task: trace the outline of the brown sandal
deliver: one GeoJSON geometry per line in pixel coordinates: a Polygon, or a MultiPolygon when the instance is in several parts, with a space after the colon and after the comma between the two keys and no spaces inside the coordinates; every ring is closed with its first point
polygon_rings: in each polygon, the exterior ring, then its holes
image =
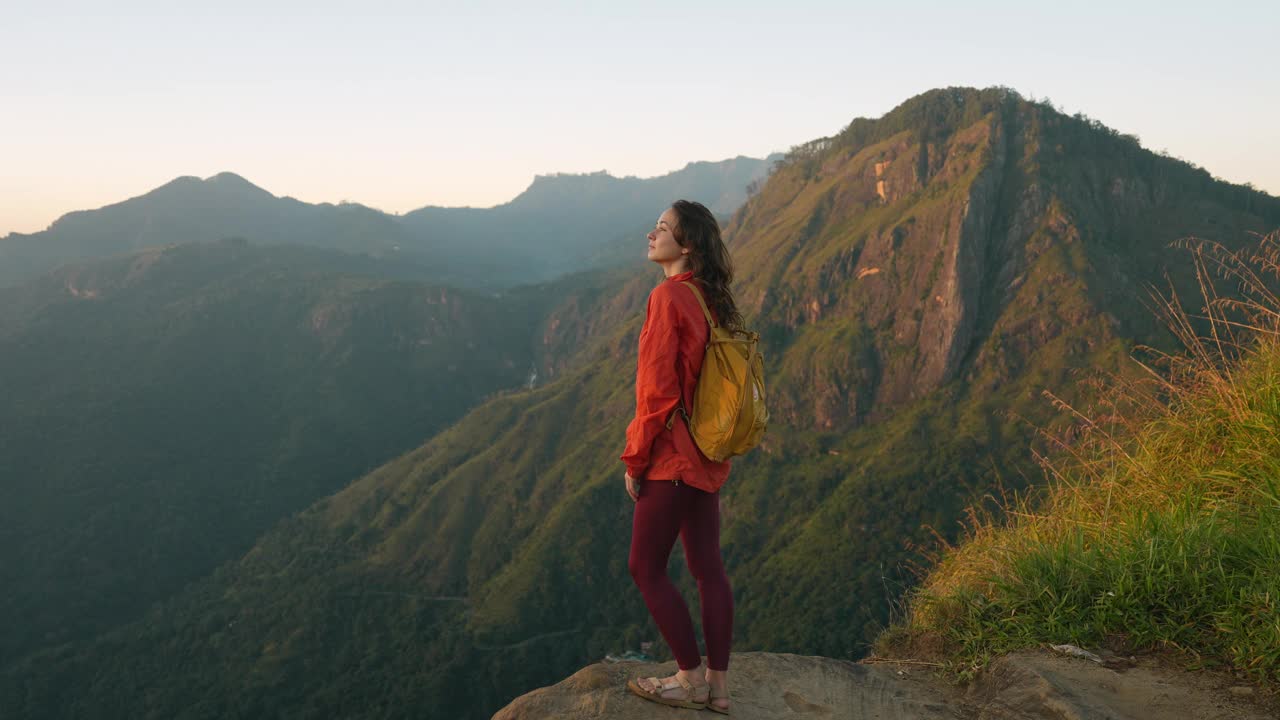
{"type": "Polygon", "coordinates": [[[727,700],[731,698],[728,694],[720,695],[715,694],[714,688],[712,689],[704,708],[720,714],[729,715],[730,713],[730,707],[722,707],[714,704],[713,701],[719,699],[723,699],[727,700]]]}
{"type": "Polygon", "coordinates": [[[712,700],[731,700],[728,696],[728,687],[724,688],[724,694],[716,694],[716,688],[708,678],[707,685],[710,689],[707,698],[707,710],[714,712],[718,712],[722,715],[728,715],[729,708],[716,705],[712,700]]]}
{"type": "Polygon", "coordinates": [[[707,707],[707,702],[695,700],[695,692],[705,689],[709,692],[709,685],[697,688],[677,674],[665,682],[661,679],[656,677],[647,678],[656,690],[648,691],[639,685],[638,678],[632,678],[628,680],[627,688],[634,694],[651,701],[669,706],[694,709],[703,709],[707,707]],[[686,698],[663,697],[662,693],[682,687],[686,693],[686,698]]]}

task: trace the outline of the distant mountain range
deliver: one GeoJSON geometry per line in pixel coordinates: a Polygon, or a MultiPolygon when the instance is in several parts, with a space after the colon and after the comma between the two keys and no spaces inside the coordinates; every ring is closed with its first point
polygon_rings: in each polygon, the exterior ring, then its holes
{"type": "Polygon", "coordinates": [[[27,234],[12,233],[0,240],[0,286],[15,284],[67,262],[104,257],[148,247],[240,237],[256,244],[292,244],[331,249],[383,260],[386,272],[460,287],[490,290],[551,279],[565,273],[609,265],[628,258],[643,263],[643,236],[664,206],[681,197],[699,198],[725,217],[743,203],[748,185],[763,178],[777,156],[764,159],[740,157],[720,162],[694,162],[679,170],[656,178],[617,178],[604,173],[538,176],[526,191],[507,203],[486,209],[425,207],[397,217],[357,204],[308,204],[289,197],[278,197],[229,171],[208,178],[180,177],[144,195],[98,209],[68,213],[42,232],[27,234]]]}
{"type": "MultiPolygon", "coordinates": [[[[11,632],[0,668],[0,707],[46,717],[388,716],[486,717],[519,694],[658,636],[626,571],[631,505],[621,488],[621,439],[634,404],[635,345],[647,294],[661,275],[632,261],[506,290],[498,298],[337,272],[300,278],[267,249],[227,242],[150,252],[75,271],[104,279],[88,284],[64,269],[0,301],[0,358],[22,357],[0,384],[32,388],[5,424],[31,429],[0,467],[17,467],[5,545],[50,529],[13,555],[18,568],[0,586],[11,617],[49,596],[37,629],[11,632]],[[50,587],[71,588],[76,568],[87,568],[128,607],[69,633],[56,620],[100,611],[93,594],[50,596],[50,587]],[[176,557],[134,552],[192,538],[214,538],[200,571],[175,572],[176,557]],[[199,285],[146,270],[149,257],[181,258],[204,252],[185,272],[209,274],[199,285]],[[151,459],[137,427],[181,448],[196,427],[209,446],[151,459]],[[208,523],[221,516],[278,518],[270,529],[244,521],[222,545],[208,523]],[[367,439],[403,426],[448,387],[453,401],[376,447],[367,439]],[[136,600],[121,589],[149,573],[182,578],[136,600]],[[75,381],[94,402],[41,395],[75,381]],[[462,357],[413,348],[439,337],[462,357]],[[157,395],[111,388],[147,386],[147,377],[165,378],[157,395]],[[257,350],[217,361],[219,349],[238,343],[257,350]],[[351,465],[396,455],[364,475],[351,465]],[[95,468],[128,493],[101,490],[95,468]],[[196,458],[235,458],[235,465],[204,467],[196,458]],[[121,510],[117,496],[158,515],[121,510]],[[138,374],[129,384],[113,379],[122,367],[138,374]],[[267,506],[264,487],[289,497],[267,506]],[[256,329],[238,342],[237,322],[256,329]],[[41,426],[46,406],[62,409],[41,426]]],[[[914,97],[880,119],[858,119],[836,134],[792,149],[725,225],[738,273],[735,291],[750,325],[762,333],[773,422],[763,446],[737,461],[722,495],[724,552],[738,605],[734,648],[858,658],[909,582],[920,544],[954,536],[964,508],[988,493],[1035,483],[1034,425],[1056,422],[1043,388],[1074,401],[1090,391],[1073,380],[1079,370],[1126,372],[1134,344],[1172,345],[1143,307],[1147,285],[1169,282],[1189,296],[1196,280],[1170,242],[1191,234],[1235,246],[1280,223],[1280,200],[1143,149],[1132,138],[1001,89],[947,88],[914,97]]],[[[397,226],[414,237],[484,235],[514,209],[418,211],[397,226]]],[[[605,227],[583,189],[563,197],[534,183],[519,217],[572,217],[605,227]]],[[[633,232],[618,224],[594,246],[585,232],[558,246],[571,258],[633,232]]],[[[689,599],[697,596],[678,556],[672,571],[689,599]]]]}

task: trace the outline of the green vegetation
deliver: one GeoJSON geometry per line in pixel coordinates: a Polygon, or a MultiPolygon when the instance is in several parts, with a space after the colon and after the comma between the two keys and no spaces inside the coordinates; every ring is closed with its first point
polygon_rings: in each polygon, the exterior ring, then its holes
{"type": "Polygon", "coordinates": [[[908,625],[885,636],[886,646],[908,634],[939,637],[954,666],[969,673],[1000,652],[1047,643],[1102,644],[1121,642],[1141,649],[1164,645],[1192,653],[1206,663],[1224,663],[1259,680],[1280,681],[1280,470],[1280,303],[1260,271],[1276,272],[1280,233],[1272,233],[1249,262],[1214,245],[1196,254],[1208,312],[1200,318],[1189,318],[1175,299],[1162,305],[1162,313],[1188,349],[1182,356],[1164,357],[1163,372],[1142,381],[1114,381],[1095,411],[1085,413],[1066,407],[1077,420],[1078,440],[1063,444],[1045,465],[1052,482],[1042,494],[1023,496],[1008,506],[1004,519],[977,515],[966,540],[949,551],[913,597],[908,625]],[[1245,300],[1218,298],[1208,279],[1220,273],[1243,286],[1245,300]]]}

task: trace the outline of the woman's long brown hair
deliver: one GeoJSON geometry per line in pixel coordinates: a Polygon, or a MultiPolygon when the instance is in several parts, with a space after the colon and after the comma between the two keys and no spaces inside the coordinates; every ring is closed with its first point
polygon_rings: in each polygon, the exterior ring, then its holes
{"type": "Polygon", "coordinates": [[[679,245],[690,249],[689,257],[693,276],[699,280],[705,290],[707,303],[720,326],[736,331],[745,329],[745,322],[737,307],[729,287],[733,279],[733,269],[731,257],[722,239],[719,225],[711,211],[700,203],[681,199],[671,205],[679,220],[672,234],[679,245]]]}

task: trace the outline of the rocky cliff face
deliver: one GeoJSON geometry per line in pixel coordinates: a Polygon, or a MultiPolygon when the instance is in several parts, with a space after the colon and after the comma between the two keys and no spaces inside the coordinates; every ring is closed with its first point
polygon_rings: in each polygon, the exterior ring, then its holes
{"type": "Polygon", "coordinates": [[[1167,245],[1181,235],[1199,233],[1237,243],[1266,216],[1280,223],[1280,202],[1239,187],[1233,201],[1205,203],[1200,174],[1076,118],[1016,98],[940,91],[918,98],[894,113],[922,113],[929,119],[895,133],[892,113],[878,133],[850,133],[799,147],[776,169],[767,186],[735,215],[726,232],[740,274],[740,300],[767,340],[779,383],[802,389],[776,396],[776,417],[802,428],[848,429],[878,418],[957,379],[982,377],[991,387],[1008,380],[1040,348],[1087,325],[1091,336],[1073,352],[1100,348],[1118,335],[1120,314],[1144,331],[1151,329],[1126,300],[1116,309],[1116,290],[1141,295],[1140,283],[1160,281],[1161,267],[1179,264],[1167,245]],[[838,332],[841,341],[828,344],[810,337],[838,332]]]}
{"type": "Polygon", "coordinates": [[[817,147],[813,158],[781,168],[767,191],[736,216],[728,232],[743,279],[745,304],[771,339],[774,353],[807,331],[844,323],[859,346],[843,368],[832,352],[815,355],[808,367],[797,368],[799,377],[857,400],[841,407],[815,397],[803,406],[784,396],[778,409],[788,421],[804,423],[810,413],[819,427],[849,427],[879,409],[887,409],[922,396],[957,377],[973,342],[989,276],[989,257],[998,252],[991,233],[1001,208],[1001,189],[1006,180],[1010,133],[1001,119],[993,114],[935,143],[904,132],[862,148],[817,147]]]}

